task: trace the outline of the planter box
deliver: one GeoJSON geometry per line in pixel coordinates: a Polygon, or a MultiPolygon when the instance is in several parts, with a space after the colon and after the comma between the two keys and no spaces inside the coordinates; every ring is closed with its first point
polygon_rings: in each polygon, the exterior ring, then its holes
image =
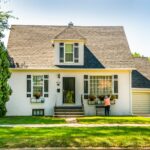
{"type": "Polygon", "coordinates": [[[91,105],[95,105],[96,103],[96,101],[94,101],[88,100],[88,104],[91,105]]]}
{"type": "Polygon", "coordinates": [[[41,97],[38,99],[37,99],[33,97],[33,98],[30,99],[30,103],[44,103],[45,101],[46,100],[42,97],[41,97]]]}

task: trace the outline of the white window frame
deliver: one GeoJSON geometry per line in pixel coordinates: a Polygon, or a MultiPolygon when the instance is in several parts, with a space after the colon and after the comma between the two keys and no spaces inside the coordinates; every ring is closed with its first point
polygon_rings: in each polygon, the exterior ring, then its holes
{"type": "Polygon", "coordinates": [[[43,86],[42,92],[42,96],[40,97],[44,97],[44,75],[31,75],[31,97],[34,97],[33,92],[33,85],[34,87],[33,82],[33,77],[36,76],[42,76],[43,80],[42,85],[43,83],[42,88],[43,86]]]}
{"type": "MultiPolygon", "coordinates": [[[[79,63],[79,43],[78,43],[78,46],[75,46],[74,44],[76,43],[67,43],[68,42],[64,43],[64,45],[62,46],[60,45],[60,43],[59,43],[59,50],[60,50],[60,47],[63,47],[64,48],[64,61],[59,63],[74,63],[74,64],[78,64],[79,63]],[[71,53],[70,54],[72,54],[73,53],[73,61],[66,61],[66,52],[65,51],[66,51],[66,45],[69,44],[73,45],[73,52],[71,53]],[[78,59],[77,58],[76,59],[74,53],[75,52],[75,48],[78,48],[78,59]],[[75,60],[78,60],[78,62],[75,62],[75,60]]],[[[59,62],[61,58],[59,58],[59,62]]],[[[60,54],[60,51],[59,51],[60,54]]],[[[69,54],[69,53],[68,54],[69,54]]],[[[59,55],[60,56],[60,55],[59,55]]]]}
{"type": "MultiPolygon", "coordinates": [[[[113,96],[114,95],[118,95],[118,93],[114,93],[114,79],[113,75],[93,75],[89,75],[88,88],[89,86],[88,91],[88,93],[91,94],[90,91],[91,93],[90,89],[91,91],[90,79],[91,81],[90,77],[93,76],[97,76],[106,77],[110,77],[111,76],[111,80],[112,82],[111,87],[113,96]]],[[[106,94],[101,94],[104,95],[106,94]]],[[[96,96],[98,96],[97,94],[96,96]]],[[[106,81],[106,78],[105,79],[106,81]]]]}
{"type": "Polygon", "coordinates": [[[64,43],[64,63],[74,63],[74,44],[72,43],[64,43]],[[73,61],[66,61],[66,51],[65,53],[66,49],[66,45],[68,44],[73,45],[73,51],[72,53],[68,53],[68,54],[72,54],[73,53],[73,61]]]}

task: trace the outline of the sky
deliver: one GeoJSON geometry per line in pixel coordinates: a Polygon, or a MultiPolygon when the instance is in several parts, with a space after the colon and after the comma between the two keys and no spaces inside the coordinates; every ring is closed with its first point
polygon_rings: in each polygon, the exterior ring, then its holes
{"type": "MultiPolygon", "coordinates": [[[[11,24],[39,25],[67,25],[71,20],[75,25],[98,26],[124,26],[125,31],[131,51],[140,53],[141,55],[150,57],[150,0],[0,0],[0,10],[5,10],[3,11],[11,10],[13,15],[19,19],[12,19],[8,22],[11,24]]],[[[4,40],[5,44],[7,44],[8,36],[9,32],[6,32],[6,36],[4,40]]]]}

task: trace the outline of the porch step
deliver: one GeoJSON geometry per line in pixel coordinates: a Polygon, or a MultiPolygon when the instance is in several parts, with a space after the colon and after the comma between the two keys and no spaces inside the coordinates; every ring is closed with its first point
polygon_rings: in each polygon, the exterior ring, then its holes
{"type": "Polygon", "coordinates": [[[84,112],[82,106],[56,106],[54,109],[54,116],[57,117],[77,117],[84,116],[84,112]]]}
{"type": "Polygon", "coordinates": [[[55,115],[84,115],[84,113],[82,112],[55,112],[55,115]]]}
{"type": "Polygon", "coordinates": [[[55,108],[55,112],[83,112],[83,110],[81,109],[63,109],[55,108]]]}
{"type": "Polygon", "coordinates": [[[83,117],[85,115],[54,115],[54,117],[63,118],[70,118],[83,117]]]}

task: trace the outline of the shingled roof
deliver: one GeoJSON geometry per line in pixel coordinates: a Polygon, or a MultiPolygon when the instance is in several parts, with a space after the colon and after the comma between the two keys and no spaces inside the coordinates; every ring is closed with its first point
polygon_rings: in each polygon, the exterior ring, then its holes
{"type": "Polygon", "coordinates": [[[69,26],[64,29],[64,30],[54,37],[54,39],[65,39],[63,40],[70,39],[86,39],[72,26],[74,25],[69,25],[69,26]]]}
{"type": "Polygon", "coordinates": [[[150,88],[150,61],[149,63],[148,58],[144,57],[140,57],[136,58],[133,58],[135,63],[135,68],[138,70],[133,70],[132,73],[132,87],[137,88],[150,88]]]}
{"type": "MultiPolygon", "coordinates": [[[[129,68],[133,67],[133,61],[123,27],[115,26],[75,26],[71,27],[73,28],[68,28],[68,26],[49,26],[17,25],[13,25],[11,30],[9,39],[8,44],[8,51],[11,58],[14,64],[18,64],[17,66],[23,66],[27,68],[39,68],[37,69],[44,68],[57,68],[61,66],[55,66],[54,61],[54,49],[52,45],[51,40],[55,38],[86,38],[85,51],[85,55],[84,59],[85,61],[85,65],[79,68],[129,68]],[[72,30],[73,35],[74,36],[70,35],[72,30]]],[[[75,66],[69,66],[73,68],[77,66],[75,66]]],[[[12,66],[16,67],[16,65],[12,66]]]]}

